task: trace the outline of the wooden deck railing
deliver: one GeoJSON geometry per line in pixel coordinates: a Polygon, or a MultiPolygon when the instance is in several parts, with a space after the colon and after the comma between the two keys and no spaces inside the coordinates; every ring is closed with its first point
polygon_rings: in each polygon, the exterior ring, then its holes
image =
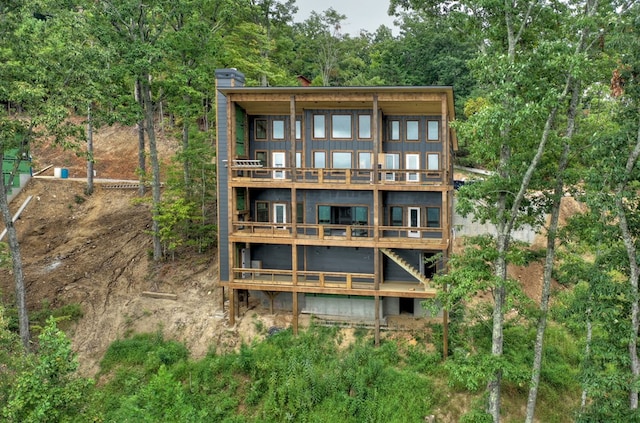
{"type": "Polygon", "coordinates": [[[442,170],[380,169],[376,170],[368,169],[341,169],[319,168],[270,168],[266,167],[258,168],[238,166],[232,166],[231,181],[254,181],[258,182],[275,181],[294,181],[298,183],[305,183],[322,184],[329,183],[362,184],[405,185],[417,185],[421,184],[434,185],[445,183],[442,170]]]}
{"type": "MultiPolygon", "coordinates": [[[[375,226],[361,225],[304,224],[296,224],[296,237],[301,238],[316,239],[320,240],[341,238],[340,239],[369,241],[373,238],[376,230],[375,226]]],[[[431,240],[439,242],[443,237],[443,228],[388,226],[379,226],[377,230],[379,239],[398,239],[408,242],[416,240],[423,242],[431,240]]],[[[293,237],[292,224],[261,222],[234,222],[232,226],[231,235],[237,235],[250,234],[257,237],[263,236],[270,237],[293,237]]]]}

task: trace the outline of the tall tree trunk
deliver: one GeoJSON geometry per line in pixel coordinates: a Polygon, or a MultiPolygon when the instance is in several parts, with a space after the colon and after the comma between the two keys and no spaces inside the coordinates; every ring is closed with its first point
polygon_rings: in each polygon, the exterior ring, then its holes
{"type": "Polygon", "coordinates": [[[618,223],[627,254],[630,268],[629,282],[631,290],[631,322],[628,346],[632,379],[629,396],[629,407],[634,410],[638,408],[638,391],[637,384],[640,374],[640,362],[637,349],[639,324],[639,297],[638,282],[640,275],[639,265],[637,259],[637,251],[634,238],[628,226],[627,213],[625,208],[623,196],[629,179],[640,155],[640,126],[639,124],[636,143],[634,149],[630,152],[627,163],[623,180],[619,185],[616,191],[616,204],[618,223]]]}
{"type": "MultiPolygon", "coordinates": [[[[189,141],[189,111],[188,107],[183,118],[182,143],[183,152],[184,154],[183,167],[185,190],[185,192],[190,192],[191,178],[191,166],[190,157],[188,153],[190,139],[189,141]]],[[[191,105],[191,96],[184,96],[185,103],[189,106],[191,105]]],[[[190,81],[188,81],[188,85],[190,85],[190,81]]]]}
{"type": "MultiPolygon", "coordinates": [[[[0,210],[7,231],[8,239],[8,243],[12,260],[12,265],[15,284],[16,305],[18,310],[20,336],[25,351],[29,351],[30,345],[29,320],[26,307],[26,298],[24,280],[23,268],[19,244],[15,228],[9,208],[7,197],[7,190],[4,181],[4,177],[0,182],[0,210]]],[[[4,157],[4,153],[0,148],[0,164],[4,157]]]]}
{"type": "Polygon", "coordinates": [[[152,214],[153,220],[152,224],[153,240],[153,255],[154,261],[159,261],[162,257],[162,248],[159,231],[159,224],[158,220],[159,214],[159,206],[161,198],[160,191],[160,170],[155,133],[154,116],[154,105],[152,100],[151,89],[150,76],[146,75],[141,85],[142,95],[143,93],[146,130],[149,141],[150,157],[152,173],[152,214]]]}
{"type": "MultiPolygon", "coordinates": [[[[589,307],[586,314],[587,315],[586,322],[586,333],[585,348],[584,357],[583,361],[589,361],[591,358],[591,353],[592,331],[591,314],[591,310],[589,307]]],[[[583,388],[581,395],[581,403],[580,412],[582,413],[586,410],[588,392],[586,388],[583,388]]]]}
{"type": "Polygon", "coordinates": [[[86,194],[91,195],[94,190],[94,161],[93,138],[93,130],[92,119],[91,104],[89,104],[87,108],[87,152],[88,156],[87,167],[87,183],[86,194]]]}
{"type": "Polygon", "coordinates": [[[555,249],[559,220],[561,201],[563,194],[564,183],[563,178],[568,162],[570,148],[568,143],[565,143],[558,170],[558,176],[554,194],[550,223],[547,233],[547,248],[543,276],[543,283],[540,307],[541,314],[539,318],[538,323],[534,347],[534,356],[530,386],[527,403],[525,423],[532,423],[534,417],[541,371],[544,342],[544,336],[546,328],[551,287],[552,272],[555,258],[555,249]]]}
{"type": "Polygon", "coordinates": [[[146,166],[145,125],[145,121],[144,116],[145,108],[142,90],[142,86],[140,78],[138,78],[135,85],[136,97],[141,110],[143,111],[143,117],[137,122],[138,136],[138,162],[139,184],[138,192],[140,196],[143,196],[145,192],[146,166]]]}

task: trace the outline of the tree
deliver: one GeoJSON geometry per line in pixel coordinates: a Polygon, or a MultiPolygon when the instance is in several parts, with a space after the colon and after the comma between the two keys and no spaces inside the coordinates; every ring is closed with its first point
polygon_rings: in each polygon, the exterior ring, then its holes
{"type": "Polygon", "coordinates": [[[329,86],[335,78],[343,53],[342,41],[346,38],[341,32],[341,26],[346,17],[340,14],[330,7],[320,15],[316,11],[312,12],[308,19],[298,26],[296,30],[297,36],[296,42],[299,46],[298,50],[304,52],[302,56],[305,60],[309,60],[313,65],[313,70],[304,71],[300,71],[299,74],[314,75],[313,79],[318,78],[321,85],[325,86],[329,86]]]}
{"type": "MultiPolygon", "coordinates": [[[[0,157],[11,148],[18,150],[15,169],[33,142],[46,137],[63,147],[73,147],[82,137],[82,128],[68,121],[72,104],[68,93],[74,82],[60,58],[68,55],[75,46],[73,42],[67,43],[78,19],[78,11],[54,2],[38,2],[27,1],[19,3],[2,3],[2,14],[0,57],[0,101],[6,108],[0,114],[0,157]]],[[[29,350],[29,329],[22,263],[19,245],[8,207],[5,186],[3,181],[0,191],[0,208],[8,235],[9,246],[12,259],[20,326],[20,335],[25,349],[29,350]]]]}
{"type": "MultiPolygon", "coordinates": [[[[557,25],[558,19],[564,23],[573,18],[573,8],[561,3],[535,1],[521,2],[511,1],[501,2],[469,1],[455,2],[401,1],[392,1],[392,6],[418,7],[426,16],[443,19],[453,28],[467,35],[470,43],[477,46],[478,57],[470,64],[484,91],[483,99],[474,103],[480,107],[468,110],[468,120],[457,124],[459,138],[465,141],[478,162],[483,163],[495,172],[481,183],[467,187],[459,192],[460,211],[464,214],[472,212],[478,220],[491,222],[496,228],[495,246],[496,254],[493,265],[495,278],[490,290],[493,296],[492,327],[492,340],[493,372],[488,384],[488,411],[494,422],[500,421],[502,369],[500,365],[504,346],[504,315],[508,294],[507,267],[513,229],[524,223],[539,224],[540,209],[535,197],[528,196],[529,189],[544,180],[537,172],[545,159],[544,153],[556,140],[555,129],[559,110],[565,107],[571,96],[576,76],[584,64],[584,46],[576,40],[575,26],[568,25],[568,32],[562,32],[564,25],[557,25]]],[[[576,17],[584,16],[584,8],[577,8],[576,17]]]]}
{"type": "Polygon", "coordinates": [[[75,377],[74,373],[78,366],[78,362],[64,333],[58,329],[54,317],[49,317],[46,326],[38,338],[39,347],[36,355],[25,358],[26,363],[25,368],[17,374],[7,401],[0,411],[0,415],[8,422],[31,422],[36,423],[65,421],[79,414],[87,403],[84,397],[92,382],[89,380],[75,377]]]}

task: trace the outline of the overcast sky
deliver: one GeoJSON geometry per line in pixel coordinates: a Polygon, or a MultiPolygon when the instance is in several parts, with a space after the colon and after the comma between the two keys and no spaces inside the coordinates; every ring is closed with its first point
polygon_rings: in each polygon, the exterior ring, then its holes
{"type": "Polygon", "coordinates": [[[301,22],[307,19],[311,12],[314,11],[321,13],[330,8],[332,8],[341,14],[346,15],[342,30],[343,33],[348,33],[353,36],[357,36],[361,28],[374,33],[380,25],[384,25],[392,29],[395,35],[398,31],[393,25],[393,18],[387,15],[387,11],[389,6],[389,0],[296,0],[296,4],[298,8],[298,12],[295,17],[296,21],[301,22]]]}

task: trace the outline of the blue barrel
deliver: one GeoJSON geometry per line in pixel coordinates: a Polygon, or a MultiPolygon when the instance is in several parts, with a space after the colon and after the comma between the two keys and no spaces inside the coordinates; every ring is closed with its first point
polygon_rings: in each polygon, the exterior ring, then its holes
{"type": "Polygon", "coordinates": [[[64,168],[62,168],[61,171],[61,178],[65,179],[68,178],[69,173],[68,169],[64,168]]]}

